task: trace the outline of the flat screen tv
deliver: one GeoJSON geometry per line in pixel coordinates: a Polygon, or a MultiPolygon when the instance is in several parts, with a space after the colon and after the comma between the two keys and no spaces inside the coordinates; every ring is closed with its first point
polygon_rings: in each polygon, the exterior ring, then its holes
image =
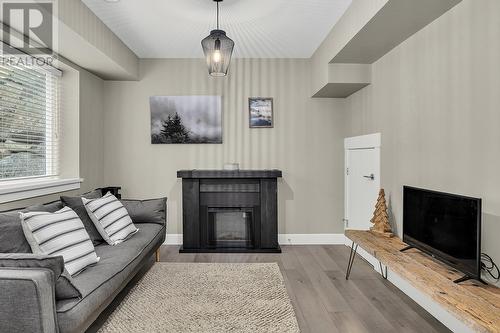
{"type": "Polygon", "coordinates": [[[459,271],[463,272],[466,276],[454,282],[461,282],[472,278],[480,281],[481,263],[481,199],[411,187],[404,185],[403,196],[403,241],[408,244],[408,248],[415,247],[446,263],[459,271]]]}

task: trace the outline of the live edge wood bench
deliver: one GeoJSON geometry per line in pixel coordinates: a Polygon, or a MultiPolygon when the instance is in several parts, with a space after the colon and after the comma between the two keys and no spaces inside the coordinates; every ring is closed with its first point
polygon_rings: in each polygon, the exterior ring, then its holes
{"type": "Polygon", "coordinates": [[[368,231],[346,230],[344,235],[353,242],[346,278],[348,278],[356,253],[357,245],[363,249],[396,274],[407,281],[415,288],[430,297],[458,319],[477,332],[500,332],[500,288],[482,284],[473,280],[457,284],[453,281],[461,276],[461,273],[416,249],[412,249],[405,252],[400,252],[406,245],[398,237],[389,238],[378,236],[368,231]]]}

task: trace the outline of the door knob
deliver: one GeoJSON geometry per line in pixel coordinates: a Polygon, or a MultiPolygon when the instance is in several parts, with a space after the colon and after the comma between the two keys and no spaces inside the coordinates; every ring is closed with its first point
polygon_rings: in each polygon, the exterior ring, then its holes
{"type": "Polygon", "coordinates": [[[374,180],[375,178],[374,174],[373,173],[368,176],[367,177],[366,175],[362,177],[367,178],[371,180],[374,180]]]}

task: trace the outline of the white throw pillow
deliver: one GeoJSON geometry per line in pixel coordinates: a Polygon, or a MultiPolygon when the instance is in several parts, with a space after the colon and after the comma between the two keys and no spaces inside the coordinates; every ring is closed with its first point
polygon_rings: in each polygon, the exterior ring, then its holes
{"type": "Polygon", "coordinates": [[[134,225],[127,211],[119,200],[109,192],[101,198],[95,199],[90,199],[82,198],[84,204],[88,214],[103,238],[108,244],[115,245],[125,241],[139,230],[134,225]]]}
{"type": "Polygon", "coordinates": [[[33,253],[54,256],[62,256],[64,260],[64,264],[66,269],[70,275],[74,275],[78,273],[88,266],[97,263],[100,259],[96,254],[95,249],[85,228],[82,222],[76,213],[70,207],[65,207],[53,213],[47,212],[34,212],[20,213],[21,220],[23,231],[33,253]]]}

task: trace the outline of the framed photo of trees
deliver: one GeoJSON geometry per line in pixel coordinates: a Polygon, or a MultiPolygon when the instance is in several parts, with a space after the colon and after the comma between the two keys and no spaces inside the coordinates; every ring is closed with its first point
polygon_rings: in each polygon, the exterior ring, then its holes
{"type": "Polygon", "coordinates": [[[222,109],[221,96],[152,96],[150,99],[151,123],[151,144],[192,144],[203,143],[222,144],[222,109]]]}

